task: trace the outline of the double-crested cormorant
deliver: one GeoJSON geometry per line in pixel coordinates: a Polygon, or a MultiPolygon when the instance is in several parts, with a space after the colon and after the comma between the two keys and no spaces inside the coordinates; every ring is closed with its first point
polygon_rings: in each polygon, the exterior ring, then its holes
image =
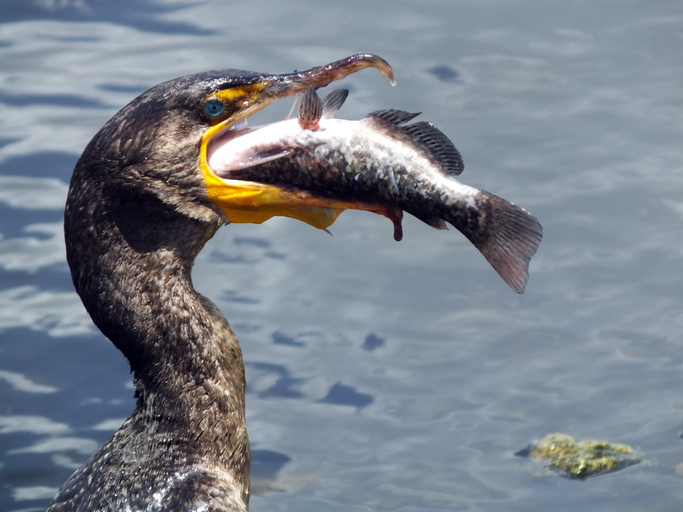
{"type": "Polygon", "coordinates": [[[269,75],[237,70],[215,71],[183,77],[152,87],[116,114],[92,139],[76,165],[70,185],[64,217],[67,257],[75,288],[96,325],[129,360],[134,377],[137,408],[99,452],[92,456],[60,489],[48,511],[242,511],[248,509],[250,452],[245,420],[245,379],[241,350],[234,333],[216,306],[194,290],[190,273],[196,255],[219,227],[229,222],[262,222],[276,214],[294,217],[325,228],[347,204],[307,194],[289,194],[275,187],[246,182],[235,186],[217,179],[207,168],[205,150],[210,138],[279,98],[303,92],[310,86],[320,87],[365,67],[375,67],[391,78],[391,69],[384,60],[372,55],[356,55],[328,65],[283,75],[269,75]]]}
{"type": "Polygon", "coordinates": [[[464,169],[459,153],[445,136],[428,122],[406,123],[418,115],[395,110],[378,111],[356,123],[328,120],[347,94],[340,90],[321,100],[313,90],[368,66],[393,79],[390,65],[375,55],[359,54],[325,66],[283,75],[268,75],[236,70],[216,71],[178,78],[149,89],[115,115],[89,143],[75,167],[67,197],[65,228],[67,256],[74,285],[93,321],[129,360],[134,377],[137,408],[110,440],[63,485],[48,511],[243,511],[248,509],[250,452],[245,422],[245,378],[240,346],[229,325],[214,304],[194,291],[190,273],[196,255],[221,225],[231,222],[262,222],[277,214],[296,218],[322,229],[328,227],[345,208],[358,208],[384,214],[394,221],[394,237],[400,240],[403,209],[441,230],[447,220],[470,240],[515,291],[522,293],[528,276],[528,264],[543,236],[539,222],[524,210],[496,196],[453,180],[464,169]],[[292,146],[283,147],[279,128],[296,126],[291,120],[278,124],[275,144],[264,141],[264,130],[250,137],[240,122],[275,100],[304,91],[292,146]],[[246,146],[245,156],[230,144],[235,139],[246,146]]]}

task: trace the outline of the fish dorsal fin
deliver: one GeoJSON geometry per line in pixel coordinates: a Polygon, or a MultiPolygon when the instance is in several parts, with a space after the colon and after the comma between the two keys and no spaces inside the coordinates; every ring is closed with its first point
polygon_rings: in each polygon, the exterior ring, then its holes
{"type": "Polygon", "coordinates": [[[420,114],[412,113],[398,110],[390,109],[373,112],[368,116],[394,126],[437,161],[447,175],[454,176],[460,175],[464,168],[462,157],[451,141],[437,128],[431,123],[423,121],[407,125],[403,125],[420,114]]]}
{"type": "Polygon", "coordinates": [[[460,154],[448,137],[432,124],[426,121],[423,121],[401,127],[402,131],[410,136],[411,139],[417,142],[426,150],[441,164],[448,175],[453,176],[457,176],[461,174],[464,169],[464,164],[460,154]]]}
{"type": "Polygon", "coordinates": [[[298,111],[298,121],[301,128],[305,129],[316,130],[323,113],[323,103],[313,87],[309,86],[305,93],[302,96],[298,111]]]}
{"type": "Polygon", "coordinates": [[[411,120],[422,113],[412,113],[404,111],[392,109],[388,109],[386,110],[380,110],[370,113],[367,117],[373,117],[390,124],[398,126],[411,120]]]}
{"type": "Polygon", "coordinates": [[[338,89],[333,91],[322,99],[322,118],[328,119],[333,117],[334,115],[344,103],[349,93],[349,89],[338,89]]]}

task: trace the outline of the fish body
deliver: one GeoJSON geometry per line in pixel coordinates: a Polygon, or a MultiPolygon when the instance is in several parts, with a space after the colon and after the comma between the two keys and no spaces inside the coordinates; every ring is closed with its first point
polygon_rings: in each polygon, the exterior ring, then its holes
{"type": "Polygon", "coordinates": [[[312,88],[303,95],[297,119],[290,119],[253,129],[229,130],[208,152],[208,163],[213,172],[225,179],[253,181],[285,187],[299,188],[332,198],[351,198],[385,206],[396,226],[395,237],[400,240],[400,218],[403,210],[439,229],[446,229],[446,221],[464,234],[483,254],[505,281],[518,293],[523,293],[528,277],[528,265],[542,238],[542,228],[536,219],[523,209],[497,196],[462,183],[454,178],[463,171],[462,158],[449,139],[429,122],[407,123],[419,114],[393,110],[377,111],[358,121],[336,119],[332,117],[347,95],[336,91],[322,101],[312,88]]]}

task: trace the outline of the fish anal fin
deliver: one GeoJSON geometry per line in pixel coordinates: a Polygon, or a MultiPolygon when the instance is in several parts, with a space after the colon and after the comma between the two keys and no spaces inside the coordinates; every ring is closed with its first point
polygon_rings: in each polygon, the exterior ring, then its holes
{"type": "Polygon", "coordinates": [[[298,121],[302,129],[316,130],[320,126],[318,125],[323,113],[323,103],[313,87],[309,86],[305,93],[302,96],[298,111],[298,121]]]}
{"type": "Polygon", "coordinates": [[[333,91],[322,99],[322,118],[328,119],[333,117],[334,115],[344,103],[349,93],[349,89],[338,89],[333,91]]]}
{"type": "Polygon", "coordinates": [[[442,218],[425,213],[415,212],[410,212],[414,215],[420,220],[430,226],[436,229],[441,230],[448,230],[448,227],[446,223],[442,218]]]}

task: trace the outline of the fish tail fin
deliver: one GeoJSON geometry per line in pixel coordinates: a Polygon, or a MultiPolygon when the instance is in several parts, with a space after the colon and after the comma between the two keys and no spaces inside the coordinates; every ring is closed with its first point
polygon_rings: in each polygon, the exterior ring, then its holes
{"type": "Polygon", "coordinates": [[[523,209],[495,195],[482,191],[484,201],[488,206],[484,220],[485,225],[478,235],[466,235],[479,250],[508,285],[516,292],[520,294],[524,292],[528,278],[528,266],[541,241],[543,233],[542,227],[535,217],[523,209]]]}

